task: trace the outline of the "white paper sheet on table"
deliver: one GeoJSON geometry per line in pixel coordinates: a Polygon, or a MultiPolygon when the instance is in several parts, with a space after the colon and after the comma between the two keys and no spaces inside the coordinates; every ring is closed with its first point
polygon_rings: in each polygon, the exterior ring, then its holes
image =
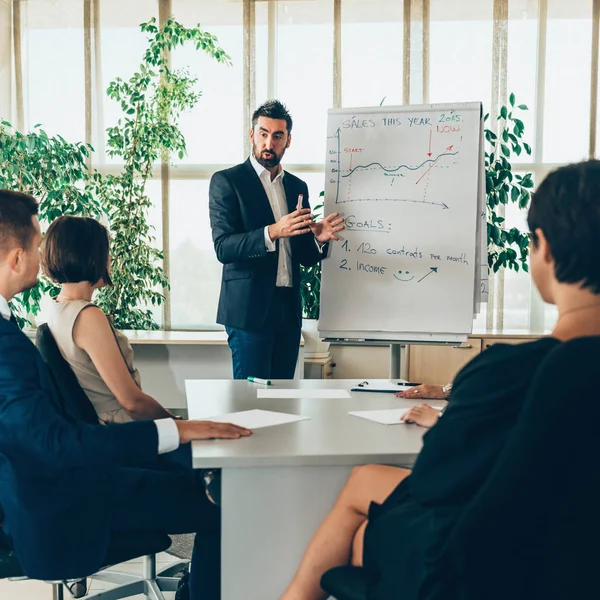
{"type": "MultiPolygon", "coordinates": [[[[401,419],[404,414],[410,410],[410,408],[406,408],[402,409],[388,409],[364,411],[352,411],[347,414],[358,417],[386,425],[405,424],[401,419]]],[[[442,407],[434,406],[435,410],[441,410],[442,407]]]]}
{"type": "Polygon", "coordinates": [[[255,429],[311,419],[309,417],[292,414],[256,409],[241,411],[219,416],[211,417],[205,420],[224,423],[230,423],[250,429],[255,429]]]}
{"type": "Polygon", "coordinates": [[[344,389],[294,389],[272,388],[263,388],[257,390],[257,398],[273,398],[286,399],[323,398],[351,398],[350,393],[344,389]]]}

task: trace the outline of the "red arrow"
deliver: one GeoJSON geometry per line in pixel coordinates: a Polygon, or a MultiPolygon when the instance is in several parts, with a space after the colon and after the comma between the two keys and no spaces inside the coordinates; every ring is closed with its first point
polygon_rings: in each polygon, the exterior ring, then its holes
{"type": "Polygon", "coordinates": [[[430,129],[429,144],[429,150],[427,154],[430,158],[432,156],[431,147],[432,132],[430,129]]]}
{"type": "Polygon", "coordinates": [[[448,151],[452,150],[453,146],[452,144],[451,146],[447,147],[446,150],[447,151],[448,151]]]}

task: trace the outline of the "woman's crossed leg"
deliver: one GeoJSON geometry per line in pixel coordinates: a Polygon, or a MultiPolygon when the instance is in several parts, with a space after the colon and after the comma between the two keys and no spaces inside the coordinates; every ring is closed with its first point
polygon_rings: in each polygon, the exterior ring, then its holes
{"type": "Polygon", "coordinates": [[[404,478],[411,472],[407,469],[378,465],[368,465],[355,467],[331,510],[311,540],[295,576],[280,600],[323,600],[329,596],[320,586],[320,578],[328,569],[338,566],[350,564],[358,566],[362,565],[362,554],[364,531],[366,527],[369,507],[372,502],[382,503],[404,478]]]}

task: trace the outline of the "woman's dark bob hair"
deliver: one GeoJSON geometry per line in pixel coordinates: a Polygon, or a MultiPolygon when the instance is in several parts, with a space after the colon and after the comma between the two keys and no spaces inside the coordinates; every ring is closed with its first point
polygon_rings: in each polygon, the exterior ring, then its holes
{"type": "Polygon", "coordinates": [[[93,285],[101,279],[108,285],[113,285],[108,272],[109,248],[110,241],[108,231],[101,223],[89,217],[61,216],[52,222],[44,237],[41,248],[41,256],[42,268],[46,276],[57,284],[87,282],[93,285]]]}

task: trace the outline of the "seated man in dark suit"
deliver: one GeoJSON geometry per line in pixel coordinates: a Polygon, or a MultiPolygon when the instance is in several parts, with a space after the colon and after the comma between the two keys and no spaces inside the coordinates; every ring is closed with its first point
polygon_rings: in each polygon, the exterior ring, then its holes
{"type": "Polygon", "coordinates": [[[26,575],[40,579],[79,578],[90,574],[103,565],[112,533],[143,532],[185,533],[197,532],[190,582],[191,596],[218,599],[220,595],[220,516],[217,508],[209,502],[202,487],[186,472],[165,470],[157,465],[157,456],[175,450],[194,439],[235,438],[251,434],[248,430],[229,424],[165,419],[106,425],[72,422],[62,415],[50,374],[36,348],[18,328],[7,303],[13,296],[35,285],[39,269],[38,247],[41,240],[36,201],[28,195],[0,190],[0,503],[4,512],[3,528],[26,575]]]}

